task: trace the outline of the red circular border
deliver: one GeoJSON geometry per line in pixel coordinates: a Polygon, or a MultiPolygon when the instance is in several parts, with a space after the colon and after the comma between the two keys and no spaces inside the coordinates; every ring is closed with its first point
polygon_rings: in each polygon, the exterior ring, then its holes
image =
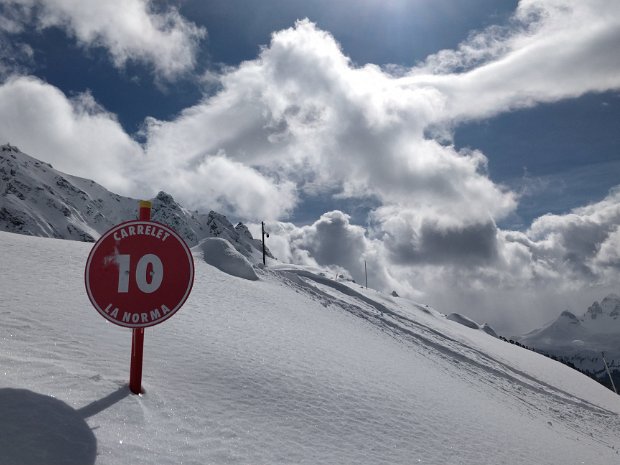
{"type": "Polygon", "coordinates": [[[119,224],[104,233],[94,245],[89,254],[86,265],[84,275],[84,281],[88,297],[95,309],[108,321],[119,326],[136,329],[154,326],[165,321],[175,314],[183,305],[189,296],[193,287],[195,273],[193,257],[189,248],[183,239],[172,229],[166,225],[155,221],[135,220],[131,220],[119,224]],[[110,318],[99,306],[91,292],[89,281],[91,261],[98,248],[108,237],[124,227],[138,224],[155,225],[169,233],[173,237],[178,240],[187,256],[190,268],[190,277],[188,286],[180,302],[164,317],[154,322],[142,324],[126,324],[110,318]]]}

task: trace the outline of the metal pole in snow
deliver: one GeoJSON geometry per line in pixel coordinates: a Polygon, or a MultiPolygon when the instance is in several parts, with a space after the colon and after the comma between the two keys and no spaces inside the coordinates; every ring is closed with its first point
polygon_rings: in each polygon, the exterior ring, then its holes
{"type": "Polygon", "coordinates": [[[366,290],[368,287],[367,283],[368,285],[367,272],[367,268],[366,259],[365,261],[365,274],[366,290]]]}
{"type": "MultiPolygon", "coordinates": [[[[140,394],[142,390],[141,386],[143,362],[144,328],[134,328],[132,331],[132,344],[130,370],[130,378],[129,383],[130,391],[135,394],[140,394]]],[[[138,219],[144,221],[150,221],[151,217],[151,201],[139,201],[139,214],[138,219]]]]}
{"type": "Polygon", "coordinates": [[[604,364],[606,370],[612,385],[613,389],[616,394],[618,394],[617,390],[614,383],[613,379],[606,361],[604,356],[604,352],[602,352],[602,356],[604,364]]]}
{"type": "Polygon", "coordinates": [[[264,222],[261,222],[262,232],[262,251],[263,265],[266,265],[266,259],[265,240],[265,236],[268,237],[269,237],[269,233],[265,232],[264,222]]]}

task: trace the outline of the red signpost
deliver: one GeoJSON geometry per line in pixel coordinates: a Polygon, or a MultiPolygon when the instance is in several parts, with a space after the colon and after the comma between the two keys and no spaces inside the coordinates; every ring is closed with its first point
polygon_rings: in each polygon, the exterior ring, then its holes
{"type": "Polygon", "coordinates": [[[112,323],[132,329],[132,347],[130,377],[130,391],[136,394],[141,392],[144,328],[158,324],[170,318],[185,302],[192,288],[194,276],[194,266],[191,252],[181,237],[168,226],[150,221],[151,202],[140,201],[139,220],[122,223],[109,230],[97,241],[89,255],[85,272],[85,282],[87,293],[92,304],[102,316],[112,323]]]}

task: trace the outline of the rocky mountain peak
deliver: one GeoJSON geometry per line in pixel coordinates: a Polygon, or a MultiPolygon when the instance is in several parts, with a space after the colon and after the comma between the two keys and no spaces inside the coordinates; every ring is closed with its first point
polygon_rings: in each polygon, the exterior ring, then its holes
{"type": "Polygon", "coordinates": [[[613,318],[617,318],[620,314],[620,296],[614,294],[610,294],[602,300],[600,305],[604,312],[613,318]]]}
{"type": "Polygon", "coordinates": [[[595,301],[587,310],[584,316],[584,318],[588,318],[594,320],[596,319],[603,314],[603,311],[601,306],[598,301],[595,301]]]}
{"type": "Polygon", "coordinates": [[[246,225],[241,222],[240,222],[235,226],[234,230],[238,232],[241,237],[245,237],[247,239],[253,239],[253,237],[246,225]]]}
{"type": "MultiPolygon", "coordinates": [[[[114,225],[137,217],[138,200],[114,194],[93,181],[69,175],[56,170],[49,165],[19,151],[17,147],[6,144],[0,147],[0,230],[30,235],[92,242],[114,225]]],[[[262,243],[253,238],[246,226],[241,223],[235,228],[225,216],[213,211],[207,215],[185,209],[168,193],[160,191],[152,201],[152,220],[171,226],[192,247],[206,237],[221,237],[229,241],[240,253],[256,262],[262,259],[262,243]]]]}
{"type": "Polygon", "coordinates": [[[154,200],[158,201],[163,205],[172,205],[176,206],[177,205],[173,197],[169,194],[163,191],[160,191],[156,196],[154,200]]]}
{"type": "Polygon", "coordinates": [[[610,294],[600,301],[600,304],[597,300],[589,307],[584,315],[584,320],[595,320],[607,316],[616,319],[620,316],[620,297],[615,294],[610,294]]]}
{"type": "Polygon", "coordinates": [[[215,236],[221,235],[223,231],[228,230],[234,230],[233,226],[227,218],[227,217],[212,210],[208,213],[207,220],[207,224],[209,227],[209,231],[215,236]]]}
{"type": "Polygon", "coordinates": [[[579,319],[571,312],[567,310],[566,310],[561,313],[560,318],[567,320],[570,322],[578,323],[579,321],[579,319]]]}
{"type": "Polygon", "coordinates": [[[5,144],[0,146],[0,152],[11,153],[20,153],[19,147],[13,146],[9,143],[7,143],[5,144]]]}

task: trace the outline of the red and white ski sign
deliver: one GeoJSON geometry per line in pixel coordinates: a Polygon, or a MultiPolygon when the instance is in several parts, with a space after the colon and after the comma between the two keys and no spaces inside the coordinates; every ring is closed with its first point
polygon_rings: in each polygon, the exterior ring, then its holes
{"type": "Polygon", "coordinates": [[[168,319],[184,304],[192,289],[194,277],[194,266],[192,254],[183,239],[168,226],[152,221],[135,220],[119,224],[108,231],[97,241],[89,255],[85,271],[85,284],[89,299],[100,314],[109,321],[118,325],[131,328],[143,328],[158,324],[168,319]]]}

